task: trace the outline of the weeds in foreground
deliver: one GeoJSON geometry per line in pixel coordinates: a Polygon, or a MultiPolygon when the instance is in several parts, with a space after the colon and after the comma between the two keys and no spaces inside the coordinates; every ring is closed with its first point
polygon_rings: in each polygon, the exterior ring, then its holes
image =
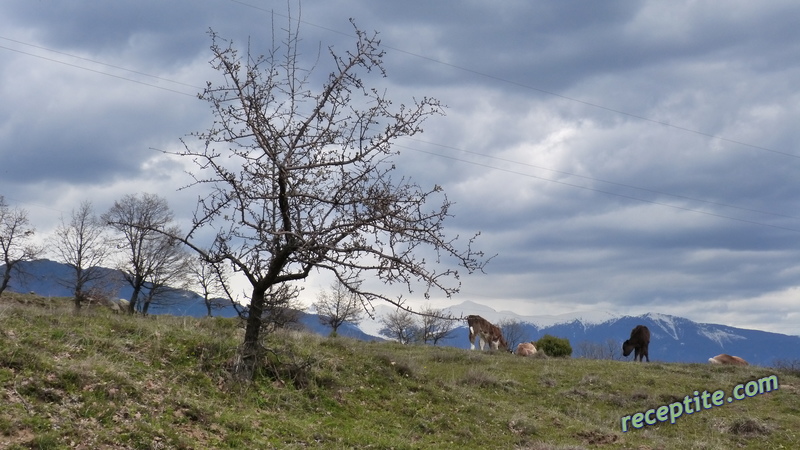
{"type": "Polygon", "coordinates": [[[135,317],[87,311],[76,317],[69,308],[8,302],[0,298],[0,434],[0,448],[206,448],[287,448],[311,446],[325,448],[458,448],[470,446],[535,449],[632,448],[791,448],[800,430],[800,376],[790,369],[716,367],[697,364],[635,364],[606,360],[521,358],[498,352],[482,352],[436,347],[363,342],[340,337],[330,338],[299,332],[274,332],[262,341],[265,350],[255,381],[238,383],[231,374],[241,336],[236,320],[168,317],[135,317]],[[619,418],[679,401],[696,390],[730,390],[734,385],[777,372],[781,383],[780,390],[681,417],[675,424],[660,423],[622,433],[619,418]]]}

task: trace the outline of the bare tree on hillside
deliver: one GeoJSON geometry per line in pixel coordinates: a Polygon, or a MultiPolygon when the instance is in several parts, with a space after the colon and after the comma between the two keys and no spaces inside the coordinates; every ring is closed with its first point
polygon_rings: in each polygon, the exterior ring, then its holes
{"type": "Polygon", "coordinates": [[[19,208],[11,208],[5,201],[4,197],[0,195],[0,256],[4,265],[2,276],[0,280],[0,296],[7,287],[12,277],[12,272],[19,271],[20,262],[33,260],[43,253],[43,249],[32,242],[35,230],[30,224],[27,211],[19,208]]]}
{"type": "Polygon", "coordinates": [[[583,341],[578,344],[575,356],[589,359],[608,359],[613,360],[618,359],[619,355],[620,342],[613,338],[609,338],[602,343],[598,342],[583,341]]]}
{"type": "Polygon", "coordinates": [[[399,308],[379,319],[383,327],[378,333],[384,336],[395,339],[402,344],[408,344],[416,341],[419,337],[419,329],[414,318],[414,314],[408,310],[399,308]]]}
{"type": "Polygon", "coordinates": [[[519,343],[527,342],[531,339],[526,334],[524,325],[520,320],[506,318],[499,321],[498,325],[508,345],[509,350],[514,351],[519,343]]]}
{"type": "Polygon", "coordinates": [[[314,304],[321,323],[332,328],[331,336],[336,336],[338,332],[339,327],[345,323],[349,323],[357,325],[361,320],[364,313],[362,304],[358,296],[348,290],[345,285],[338,281],[333,283],[329,290],[321,292],[317,295],[317,302],[314,304]]]}
{"type": "Polygon", "coordinates": [[[179,240],[171,236],[181,231],[173,225],[173,215],[165,199],[153,194],[144,194],[140,197],[136,195],[127,195],[115,203],[102,217],[103,222],[115,229],[120,236],[117,240],[117,248],[125,253],[125,260],[120,267],[126,281],[133,289],[129,305],[129,313],[133,313],[137,310],[139,298],[147,293],[148,287],[158,287],[161,274],[169,271],[164,266],[172,259],[180,244],[179,240]]]}
{"type": "Polygon", "coordinates": [[[298,20],[290,18],[284,41],[273,40],[273,47],[262,56],[257,53],[240,54],[234,44],[211,32],[212,66],[225,78],[221,86],[209,85],[200,96],[209,103],[216,120],[207,132],[197,133],[180,154],[197,163],[194,186],[210,188],[199,201],[194,223],[183,241],[214,264],[230,264],[250,283],[251,292],[241,358],[236,368],[239,377],[249,378],[263,350],[259,342],[263,313],[269,302],[268,293],[282,284],[307,278],[313,269],[329,271],[367,304],[379,299],[407,309],[403,297],[389,294],[384,286],[398,284],[410,292],[419,283],[425,296],[434,288],[448,296],[459,291],[458,264],[470,272],[483,269],[483,254],[470,248],[474,237],[457,247],[457,238],[444,234],[444,220],[450,216],[451,203],[438,185],[422,187],[401,176],[393,176],[393,141],[418,134],[425,119],[442,113],[442,104],[431,98],[414,99],[407,103],[394,104],[382,90],[368,88],[362,77],[370,74],[385,75],[377,35],[365,33],[354,26],[355,46],[346,52],[330,49],[331,71],[318,91],[311,86],[311,71],[300,66],[298,20]],[[199,242],[198,230],[207,226],[217,232],[212,244],[199,242]],[[380,282],[380,290],[367,290],[364,271],[380,282]]]}
{"type": "MultiPolygon", "coordinates": [[[[190,256],[183,244],[178,239],[163,239],[154,241],[160,245],[152,249],[153,263],[146,284],[147,290],[142,299],[141,310],[142,314],[147,315],[151,304],[158,304],[163,305],[167,303],[171,293],[175,293],[179,289],[188,288],[190,281],[191,265],[190,256]]],[[[177,234],[181,231],[176,227],[166,229],[169,234],[177,234]]]]}
{"type": "Polygon", "coordinates": [[[443,312],[439,309],[432,308],[431,306],[426,306],[420,310],[420,315],[419,319],[421,323],[419,330],[420,338],[423,343],[431,343],[436,346],[441,340],[445,339],[454,332],[455,322],[444,316],[443,312]]]}
{"type": "Polygon", "coordinates": [[[64,285],[73,291],[75,312],[79,312],[83,303],[89,298],[91,291],[98,292],[106,290],[101,286],[92,286],[96,283],[100,283],[107,272],[101,267],[110,251],[104,231],[104,225],[94,213],[92,202],[87,200],[82,202],[77,210],[73,209],[68,223],[62,217],[51,240],[53,249],[61,260],[73,270],[73,278],[66,280],[61,280],[64,285]]]}
{"type": "Polygon", "coordinates": [[[232,298],[225,290],[227,275],[227,273],[223,271],[226,267],[222,265],[212,265],[200,258],[194,258],[190,266],[190,270],[194,278],[194,285],[200,290],[200,294],[203,298],[207,311],[207,316],[211,318],[213,309],[221,308],[228,304],[230,300],[222,300],[222,297],[232,298]]]}

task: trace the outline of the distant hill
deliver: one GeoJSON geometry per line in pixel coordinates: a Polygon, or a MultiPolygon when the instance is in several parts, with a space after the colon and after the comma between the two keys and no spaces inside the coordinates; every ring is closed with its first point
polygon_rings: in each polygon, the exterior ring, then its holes
{"type": "MultiPolygon", "coordinates": [[[[617,341],[618,347],[628,338],[632,328],[639,324],[647,325],[651,332],[650,356],[652,361],[699,363],[706,363],[709,358],[721,353],[736,355],[755,365],[772,366],[777,360],[800,361],[800,337],[714,324],[699,323],[680,317],[656,313],[650,313],[639,316],[616,316],[599,310],[558,316],[521,316],[509,311],[497,311],[487,306],[472,302],[464,302],[444,310],[455,317],[478,314],[495,323],[505,319],[521,322],[520,341],[537,340],[546,334],[569,339],[576,355],[581,343],[605,344],[610,340],[617,341]]],[[[66,265],[45,259],[24,263],[23,270],[27,275],[23,278],[13,278],[8,289],[14,292],[24,293],[32,291],[43,296],[70,296],[71,292],[58,281],[69,278],[71,269],[66,265]]],[[[206,316],[206,310],[202,297],[190,291],[177,290],[166,303],[151,306],[150,313],[198,317],[206,316]]],[[[380,318],[395,309],[387,305],[376,305],[377,320],[365,319],[358,327],[347,323],[339,331],[340,335],[365,340],[379,340],[380,318]]],[[[465,322],[455,329],[451,336],[439,344],[460,348],[469,348],[468,331],[465,322]]],[[[316,334],[329,335],[330,328],[322,325],[316,314],[302,313],[300,321],[303,326],[316,334]]],[[[111,269],[103,269],[109,271],[111,277],[118,279],[118,298],[130,298],[131,290],[122,280],[122,273],[111,269]]],[[[232,317],[238,315],[232,306],[213,310],[213,316],[232,317]]]]}
{"type": "MultiPolygon", "coordinates": [[[[70,280],[74,275],[71,268],[65,264],[45,259],[23,262],[19,265],[21,276],[14,272],[8,288],[10,292],[24,293],[32,292],[45,297],[72,297],[72,290],[66,287],[64,280],[70,280]]],[[[188,290],[176,289],[159,302],[151,304],[149,314],[169,314],[179,316],[203,317],[207,315],[207,311],[203,298],[199,295],[188,290]]],[[[132,289],[124,280],[122,272],[114,269],[99,268],[107,274],[105,282],[113,292],[112,297],[128,299],[132,296],[132,289]]],[[[237,312],[231,305],[214,309],[212,315],[220,317],[237,317],[237,312]]],[[[5,267],[0,264],[0,270],[5,267]]]]}
{"type": "MultiPolygon", "coordinates": [[[[24,276],[14,274],[8,288],[10,292],[25,293],[32,292],[45,297],[72,297],[72,291],[66,287],[62,281],[71,279],[73,275],[71,268],[64,264],[45,259],[20,263],[20,269],[24,276]]],[[[200,317],[205,317],[208,311],[202,296],[187,290],[177,289],[167,297],[165,301],[150,305],[149,314],[200,317]]],[[[133,289],[125,283],[122,272],[113,269],[101,268],[107,274],[107,282],[117,288],[114,297],[126,299],[130,298],[133,289]]],[[[300,324],[312,332],[322,335],[327,335],[331,333],[331,328],[321,324],[316,314],[300,313],[300,324]]],[[[369,341],[380,341],[385,339],[367,334],[354,325],[345,323],[338,331],[338,335],[369,341]]],[[[236,317],[239,313],[231,306],[212,309],[212,315],[216,317],[236,317]]],[[[0,265],[0,270],[5,266],[0,265]]]]}
{"type": "MultiPolygon", "coordinates": [[[[654,361],[695,363],[706,363],[710,357],[723,353],[740,356],[752,364],[771,367],[778,360],[800,360],[800,337],[762,331],[737,328],[729,326],[694,322],[688,319],[664,314],[650,313],[639,316],[625,316],[615,317],[609,314],[585,313],[555,317],[529,317],[497,312],[481,305],[484,310],[477,313],[496,323],[503,319],[517,320],[523,324],[523,341],[537,340],[546,334],[569,339],[575,353],[581,342],[604,343],[610,339],[617,341],[620,350],[622,342],[628,338],[632,329],[639,324],[647,326],[651,331],[650,358],[654,361]]],[[[469,348],[468,331],[465,323],[443,344],[461,348],[469,348]]],[[[454,316],[475,314],[475,303],[466,302],[446,309],[454,316]]]]}

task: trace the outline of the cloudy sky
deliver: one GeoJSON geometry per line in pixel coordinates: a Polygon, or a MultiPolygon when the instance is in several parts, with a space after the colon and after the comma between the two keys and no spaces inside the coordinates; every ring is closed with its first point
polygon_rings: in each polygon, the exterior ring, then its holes
{"type": "MultiPolygon", "coordinates": [[[[307,0],[300,6],[291,0],[292,15],[298,20],[309,67],[317,61],[317,48],[347,49],[354,41],[350,17],[363,29],[381,33],[388,79],[375,81],[399,102],[422,96],[435,97],[448,106],[446,116],[426,121],[424,134],[397,142],[398,170],[424,185],[441,184],[455,205],[450,233],[465,236],[481,230],[478,247],[495,256],[484,273],[463,278],[462,292],[452,300],[434,296],[432,306],[441,307],[468,300],[529,316],[595,311],[617,314],[666,313],[693,320],[800,335],[800,92],[796,81],[800,79],[800,3],[791,0],[762,2],[642,1],[429,1],[307,0]]],[[[207,81],[219,80],[209,65],[209,29],[257,50],[271,45],[272,27],[285,28],[289,11],[286,0],[121,0],[117,1],[9,0],[0,5],[0,192],[11,206],[24,208],[42,237],[83,200],[91,200],[99,213],[126,194],[149,192],[164,195],[181,221],[190,218],[197,193],[176,190],[188,182],[184,164],[153,149],[177,150],[186,134],[207,129],[212,118],[208,105],[195,97],[207,81]]],[[[329,282],[312,278],[305,283],[308,295],[329,282]]],[[[320,78],[330,69],[325,51],[317,63],[320,78]]]]}

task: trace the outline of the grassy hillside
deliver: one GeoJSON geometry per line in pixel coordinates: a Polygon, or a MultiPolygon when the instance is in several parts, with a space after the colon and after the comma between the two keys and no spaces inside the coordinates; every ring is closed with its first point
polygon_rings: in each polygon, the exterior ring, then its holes
{"type": "Polygon", "coordinates": [[[227,375],[242,335],[236,320],[120,316],[94,310],[75,317],[63,301],[5,294],[0,303],[0,448],[400,448],[663,449],[795,448],[800,440],[800,378],[798,374],[757,367],[736,368],[696,364],[639,363],[575,359],[536,359],[447,348],[376,343],[298,333],[275,333],[264,342],[271,352],[262,377],[253,384],[236,383],[227,375]],[[726,398],[736,385],[777,374],[780,389],[679,417],[673,425],[667,421],[622,432],[621,417],[682,401],[689,394],[724,390],[726,398]]]}

